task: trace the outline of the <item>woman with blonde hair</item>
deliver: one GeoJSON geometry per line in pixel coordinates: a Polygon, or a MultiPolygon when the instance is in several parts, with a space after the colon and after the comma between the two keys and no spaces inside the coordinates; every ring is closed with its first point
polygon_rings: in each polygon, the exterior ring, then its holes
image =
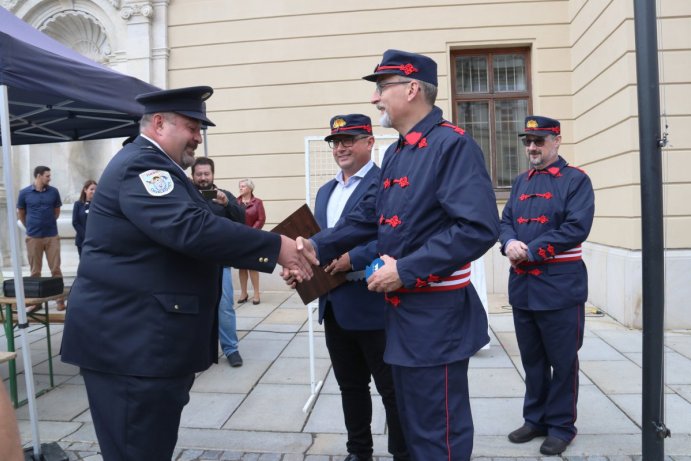
{"type": "MultiPolygon", "coordinates": [[[[239,195],[236,200],[245,208],[245,224],[260,230],[265,223],[266,217],[263,202],[253,194],[255,186],[251,179],[246,178],[239,181],[239,195]]],[[[259,273],[253,270],[239,269],[239,277],[241,289],[240,297],[237,302],[242,304],[248,301],[248,292],[247,287],[248,275],[251,281],[253,289],[253,297],[252,301],[254,305],[260,304],[259,287],[259,273]]]]}

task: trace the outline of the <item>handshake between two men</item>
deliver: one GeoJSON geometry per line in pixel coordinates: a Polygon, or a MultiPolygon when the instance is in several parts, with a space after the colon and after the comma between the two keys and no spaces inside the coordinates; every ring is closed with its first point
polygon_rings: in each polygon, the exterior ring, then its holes
{"type": "MultiPolygon", "coordinates": [[[[319,265],[316,250],[310,240],[299,236],[292,247],[286,241],[293,242],[288,237],[282,236],[282,244],[279,256],[279,263],[283,266],[282,277],[287,284],[293,288],[299,283],[312,277],[313,273],[311,265],[319,265]],[[281,261],[285,260],[285,264],[281,261]]],[[[369,290],[377,292],[391,292],[401,288],[403,284],[398,273],[396,260],[389,256],[385,255],[381,257],[384,265],[370,276],[367,280],[369,290]]],[[[326,272],[334,274],[344,270],[342,265],[337,264],[337,259],[325,266],[326,272]]]]}

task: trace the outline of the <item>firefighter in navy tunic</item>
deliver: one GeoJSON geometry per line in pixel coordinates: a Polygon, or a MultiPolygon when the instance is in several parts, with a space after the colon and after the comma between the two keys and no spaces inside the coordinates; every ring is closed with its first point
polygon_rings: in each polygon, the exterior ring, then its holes
{"type": "MultiPolygon", "coordinates": [[[[373,74],[363,77],[377,84],[372,101],[381,112],[382,126],[395,128],[400,134],[398,142],[389,147],[384,157],[379,181],[370,189],[357,208],[331,229],[315,236],[313,242],[322,261],[330,261],[358,243],[378,239],[377,250],[385,264],[368,279],[368,289],[383,292],[387,303],[385,362],[391,363],[399,412],[411,458],[417,461],[448,461],[469,460],[472,451],[473,426],[468,393],[467,370],[469,358],[488,342],[487,319],[479,297],[470,283],[470,263],[484,254],[498,239],[499,221],[494,194],[480,148],[463,130],[443,119],[441,110],[434,106],[437,83],[437,64],[427,56],[396,50],[387,50],[373,74]]],[[[305,242],[306,251],[311,251],[311,243],[305,242]]]]}
{"type": "Polygon", "coordinates": [[[303,267],[305,277],[311,272],[297,252],[295,242],[286,237],[250,228],[215,215],[184,171],[194,160],[194,151],[201,142],[200,125],[214,125],[205,115],[204,102],[212,93],[211,87],[192,87],[144,94],[136,98],[144,107],[140,135],[114,156],[101,176],[99,187],[92,203],[78,275],[69,296],[70,308],[66,316],[61,352],[63,361],[79,366],[85,383],[94,426],[104,461],[170,461],[176,442],[180,418],[196,373],[207,369],[218,357],[216,316],[220,284],[220,267],[234,265],[270,273],[277,263],[292,268],[303,267]]]}
{"type": "Polygon", "coordinates": [[[578,351],[582,345],[584,325],[584,304],[587,298],[587,271],[581,256],[581,245],[590,232],[594,213],[594,195],[590,178],[581,170],[569,165],[558,153],[561,140],[560,123],[554,119],[538,116],[530,116],[525,119],[525,131],[519,135],[522,139],[531,168],[514,179],[510,197],[503,211],[500,237],[502,251],[511,263],[509,282],[509,301],[512,306],[516,334],[525,375],[526,391],[523,410],[524,425],[508,435],[512,443],[525,443],[539,436],[547,436],[539,449],[544,455],[556,455],[563,452],[576,434],[575,422],[578,393],[578,351]]]}

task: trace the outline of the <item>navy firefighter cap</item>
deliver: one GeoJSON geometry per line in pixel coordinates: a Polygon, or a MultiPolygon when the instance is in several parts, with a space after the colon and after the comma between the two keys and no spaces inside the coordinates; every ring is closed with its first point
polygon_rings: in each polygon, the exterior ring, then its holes
{"type": "Polygon", "coordinates": [[[542,116],[530,115],[525,118],[524,127],[524,132],[518,134],[519,137],[530,135],[542,136],[553,135],[560,135],[560,122],[554,119],[542,116]]]}
{"type": "Polygon", "coordinates": [[[389,49],[384,52],[381,63],[376,66],[373,73],[362,78],[366,80],[376,82],[381,75],[398,75],[426,82],[431,84],[437,87],[437,65],[435,61],[428,57],[423,55],[394,49],[389,49]]]}
{"type": "Polygon", "coordinates": [[[348,114],[346,115],[337,115],[331,118],[330,123],[331,133],[323,139],[327,142],[339,135],[348,135],[352,136],[363,135],[372,135],[372,125],[370,117],[362,114],[348,114]]]}
{"type": "Polygon", "coordinates": [[[144,106],[144,114],[168,112],[174,112],[201,121],[204,125],[211,126],[216,125],[207,118],[205,101],[213,94],[213,89],[208,86],[195,86],[193,87],[188,87],[147,93],[136,96],[135,100],[144,106]]]}

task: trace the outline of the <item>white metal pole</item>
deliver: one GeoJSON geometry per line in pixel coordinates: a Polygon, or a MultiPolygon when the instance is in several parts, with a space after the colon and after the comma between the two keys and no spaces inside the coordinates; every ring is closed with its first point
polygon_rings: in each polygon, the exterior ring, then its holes
{"type": "Polygon", "coordinates": [[[305,195],[305,202],[309,207],[311,202],[310,191],[310,183],[311,179],[310,174],[310,145],[309,145],[311,137],[304,137],[305,161],[305,188],[306,186],[305,195]]]}
{"type": "Polygon", "coordinates": [[[309,357],[310,379],[310,385],[311,395],[303,408],[303,412],[307,413],[315,403],[318,394],[323,384],[323,381],[316,382],[315,362],[314,343],[313,318],[313,310],[315,307],[315,303],[310,303],[306,306],[308,311],[308,335],[309,357]]]}
{"type": "Polygon", "coordinates": [[[12,172],[10,127],[9,120],[9,103],[7,85],[0,85],[0,130],[2,134],[3,166],[3,172],[6,194],[9,240],[14,277],[18,320],[19,329],[23,351],[22,355],[23,359],[27,396],[33,439],[34,459],[41,459],[41,447],[38,428],[38,419],[36,407],[31,353],[27,333],[28,326],[21,268],[19,261],[19,243],[17,227],[17,219],[12,172]]]}

